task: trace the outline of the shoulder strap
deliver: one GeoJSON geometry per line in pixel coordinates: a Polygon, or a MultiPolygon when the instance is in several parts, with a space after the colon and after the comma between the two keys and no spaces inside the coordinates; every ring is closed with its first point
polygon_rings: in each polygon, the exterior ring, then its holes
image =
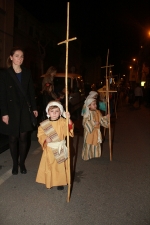
{"type": "Polygon", "coordinates": [[[10,67],[8,70],[8,71],[11,76],[17,85],[19,89],[24,97],[29,107],[31,107],[31,106],[28,100],[25,92],[21,85],[14,72],[10,67]]]}
{"type": "Polygon", "coordinates": [[[44,120],[44,121],[40,123],[40,125],[44,131],[45,134],[52,139],[53,142],[57,142],[60,141],[59,137],[57,133],[50,122],[48,118],[47,120],[44,120]]]}

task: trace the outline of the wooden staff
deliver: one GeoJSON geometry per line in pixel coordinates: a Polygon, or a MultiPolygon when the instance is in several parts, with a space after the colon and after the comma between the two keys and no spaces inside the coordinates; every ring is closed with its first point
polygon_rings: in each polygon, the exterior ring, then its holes
{"type": "MultiPolygon", "coordinates": [[[[70,197],[71,183],[70,166],[70,150],[69,139],[68,124],[68,117],[66,118],[67,134],[67,140],[68,156],[68,189],[67,202],[71,201],[70,200],[70,197]]],[[[66,42],[66,59],[65,74],[65,83],[66,91],[65,89],[66,99],[66,112],[68,115],[68,42],[66,42]]],[[[67,27],[66,40],[68,40],[69,34],[69,1],[67,4],[67,27]]]]}
{"type": "MultiPolygon", "coordinates": [[[[110,111],[109,96],[109,91],[108,93],[109,89],[107,76],[108,70],[108,62],[109,54],[109,50],[108,48],[107,58],[107,62],[106,66],[107,64],[106,69],[106,94],[107,98],[106,96],[107,102],[107,108],[108,110],[107,112],[110,116],[110,111]]],[[[111,129],[110,118],[109,121],[109,143],[110,157],[110,161],[112,161],[112,149],[111,146],[112,148],[111,144],[112,140],[111,139],[111,129]]]]}
{"type": "MultiPolygon", "coordinates": [[[[112,161],[112,146],[111,133],[111,125],[109,120],[109,143],[110,157],[110,161],[112,161]]],[[[108,85],[108,78],[106,81],[106,87],[107,93],[106,91],[107,95],[107,103],[108,113],[110,116],[110,109],[109,98],[108,85]]]]}
{"type": "MultiPolygon", "coordinates": [[[[70,2],[67,2],[67,25],[66,40],[59,43],[57,44],[59,45],[65,43],[66,45],[66,57],[65,74],[65,87],[66,103],[66,112],[68,115],[68,47],[69,41],[72,41],[78,38],[75,38],[77,37],[69,39],[69,10],[70,2]]],[[[69,139],[68,122],[68,118],[66,118],[67,134],[67,140],[68,156],[68,177],[67,175],[68,181],[68,187],[67,202],[71,201],[70,200],[71,181],[70,166],[70,152],[69,139]]]]}
{"type": "MultiPolygon", "coordinates": [[[[109,48],[107,54],[106,68],[106,81],[107,83],[107,78],[108,68],[108,64],[109,52],[109,48]]],[[[106,103],[108,103],[109,94],[108,93],[108,88],[106,84],[106,103]]],[[[105,116],[108,112],[108,107],[106,107],[105,116]]],[[[106,134],[106,128],[104,128],[104,137],[106,134]]]]}
{"type": "MultiPolygon", "coordinates": [[[[108,68],[114,66],[112,65],[108,66],[109,51],[109,50],[108,48],[107,57],[106,66],[100,68],[106,68],[106,95],[107,109],[105,113],[106,116],[107,112],[110,116],[110,112],[109,97],[109,92],[108,79],[109,77],[107,76],[108,70],[108,68]]],[[[110,157],[110,161],[112,161],[112,147],[111,132],[111,125],[109,120],[109,145],[110,157]]],[[[106,130],[107,129],[104,129],[104,135],[106,130]]]]}

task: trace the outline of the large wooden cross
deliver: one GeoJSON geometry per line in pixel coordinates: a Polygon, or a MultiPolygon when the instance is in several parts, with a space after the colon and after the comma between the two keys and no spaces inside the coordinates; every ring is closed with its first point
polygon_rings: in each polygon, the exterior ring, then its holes
{"type": "MultiPolygon", "coordinates": [[[[97,91],[100,92],[106,92],[106,98],[107,108],[108,110],[107,112],[110,116],[110,110],[109,97],[109,93],[112,92],[116,92],[118,91],[113,91],[109,90],[108,77],[109,79],[108,72],[108,68],[110,68],[114,66],[115,65],[108,65],[109,51],[109,50],[108,48],[107,57],[106,66],[100,67],[102,68],[106,68],[106,91],[97,91]]],[[[109,120],[109,128],[108,126],[109,130],[109,145],[110,157],[110,161],[112,161],[112,145],[111,130],[111,125],[109,120]]]]}
{"type": "MultiPolygon", "coordinates": [[[[108,82],[108,86],[109,90],[108,92],[110,93],[117,92],[117,99],[116,96],[114,102],[115,100],[115,114],[117,120],[117,111],[116,107],[117,109],[118,96],[118,92],[115,90],[110,90],[110,82],[108,82]]],[[[106,80],[117,76],[119,75],[112,75],[114,76],[110,75],[109,76],[108,75],[106,80]]],[[[98,92],[104,92],[106,91],[102,91],[98,90],[98,92]]],[[[107,67],[103,67],[101,68],[105,68],[107,67]]],[[[110,67],[108,68],[111,68],[111,64],[110,67]]],[[[106,79],[106,76],[105,77],[106,79]]]]}
{"type": "MultiPolygon", "coordinates": [[[[65,42],[66,46],[66,57],[65,74],[65,87],[66,103],[66,112],[68,115],[68,47],[69,42],[77,39],[76,37],[69,39],[69,12],[70,2],[67,2],[67,25],[66,40],[63,41],[58,43],[58,45],[64,44],[65,42]]],[[[68,123],[68,118],[66,118],[67,134],[67,140],[68,156],[68,189],[67,202],[71,201],[70,200],[71,181],[70,166],[70,153],[69,140],[68,123]]]]}

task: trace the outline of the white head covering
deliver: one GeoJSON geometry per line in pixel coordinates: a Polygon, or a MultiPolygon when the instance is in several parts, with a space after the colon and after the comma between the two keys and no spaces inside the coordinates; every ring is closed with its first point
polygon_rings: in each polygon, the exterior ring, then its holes
{"type": "Polygon", "coordinates": [[[94,91],[90,91],[92,92],[89,92],[89,94],[86,98],[84,102],[85,105],[87,99],[91,98],[95,98],[93,99],[97,98],[98,93],[94,91]]]}
{"type": "Polygon", "coordinates": [[[60,110],[60,115],[64,116],[62,117],[67,117],[65,116],[65,112],[63,108],[63,107],[60,102],[56,101],[50,101],[47,106],[46,109],[47,116],[49,119],[50,115],[48,113],[49,107],[52,106],[58,106],[58,107],[60,110]]]}
{"type": "MultiPolygon", "coordinates": [[[[85,117],[86,117],[86,113],[85,112],[87,111],[89,115],[89,108],[87,107],[88,101],[88,99],[93,99],[93,102],[97,97],[98,93],[95,91],[90,91],[89,94],[84,102],[84,105],[82,109],[81,115],[85,117]]],[[[89,104],[90,106],[90,103],[89,104]]]]}
{"type": "Polygon", "coordinates": [[[91,97],[90,99],[90,97],[85,100],[84,105],[82,109],[81,115],[86,118],[88,117],[90,112],[89,110],[89,106],[94,100],[95,102],[95,99],[91,97]]]}
{"type": "Polygon", "coordinates": [[[85,102],[85,106],[88,107],[94,100],[95,102],[95,99],[91,97],[91,98],[86,99],[85,102]]]}
{"type": "Polygon", "coordinates": [[[95,91],[90,91],[88,96],[93,97],[91,98],[97,97],[98,93],[95,91]]]}

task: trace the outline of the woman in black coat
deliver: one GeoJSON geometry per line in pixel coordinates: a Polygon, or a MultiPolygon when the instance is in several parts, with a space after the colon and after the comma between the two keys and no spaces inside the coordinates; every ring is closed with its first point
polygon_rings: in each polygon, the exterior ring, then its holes
{"type": "Polygon", "coordinates": [[[21,66],[24,59],[24,55],[23,50],[15,46],[11,51],[10,56],[8,60],[9,68],[4,70],[0,72],[0,104],[2,120],[1,127],[1,132],[9,136],[9,140],[10,150],[13,162],[13,166],[12,173],[14,175],[18,174],[18,145],[19,147],[19,152],[20,160],[19,158],[20,172],[25,175],[27,172],[25,165],[25,160],[27,155],[28,137],[28,132],[33,129],[30,117],[29,108],[25,99],[13,77],[13,76],[17,77],[32,107],[33,112],[36,117],[39,115],[36,109],[36,105],[32,80],[31,76],[30,71],[25,68],[21,66]]]}

